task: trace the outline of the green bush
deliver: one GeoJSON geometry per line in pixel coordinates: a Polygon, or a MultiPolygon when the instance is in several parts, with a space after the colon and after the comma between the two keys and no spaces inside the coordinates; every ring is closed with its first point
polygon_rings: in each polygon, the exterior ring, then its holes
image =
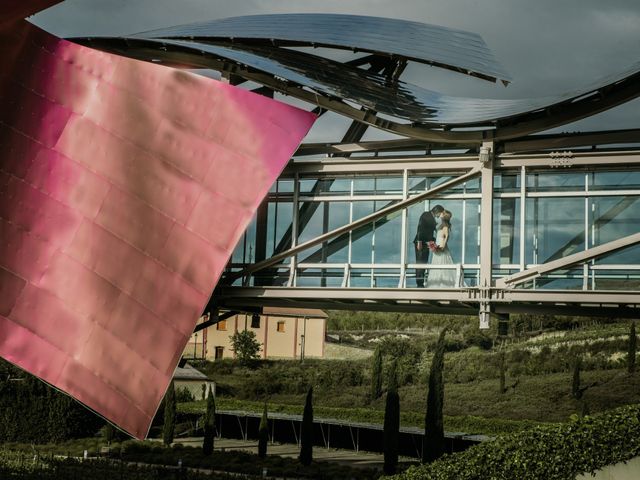
{"type": "Polygon", "coordinates": [[[574,480],[577,474],[592,473],[605,466],[628,460],[640,455],[640,405],[634,405],[617,409],[602,415],[574,420],[570,423],[535,427],[523,432],[504,436],[471,448],[464,452],[446,456],[428,465],[412,467],[403,474],[391,478],[398,480],[477,480],[484,479],[507,480],[517,479],[522,480],[574,480]]]}

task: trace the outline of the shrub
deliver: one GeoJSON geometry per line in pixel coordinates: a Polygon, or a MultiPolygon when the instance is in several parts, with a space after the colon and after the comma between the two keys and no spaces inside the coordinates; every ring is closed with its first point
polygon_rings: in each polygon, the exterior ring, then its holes
{"type": "MultiPolygon", "coordinates": [[[[175,395],[176,402],[179,403],[191,402],[196,400],[194,396],[191,392],[187,387],[183,387],[176,390],[175,395]]],[[[206,388],[204,385],[203,383],[203,387],[206,388]]]]}
{"type": "Polygon", "coordinates": [[[608,465],[626,461],[640,455],[640,405],[620,408],[598,416],[585,417],[566,424],[537,426],[523,432],[503,436],[491,441],[472,447],[464,452],[448,455],[428,465],[412,467],[403,474],[391,478],[397,480],[479,480],[483,479],[508,480],[514,479],[525,480],[574,480],[577,474],[591,473],[608,465]]]}

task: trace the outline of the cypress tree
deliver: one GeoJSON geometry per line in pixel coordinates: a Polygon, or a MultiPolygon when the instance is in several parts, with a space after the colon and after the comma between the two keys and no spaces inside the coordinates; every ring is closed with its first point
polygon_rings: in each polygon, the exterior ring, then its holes
{"type": "Polygon", "coordinates": [[[382,353],[380,347],[377,347],[375,350],[372,362],[372,373],[371,388],[370,399],[375,400],[379,398],[382,394],[382,353]]]}
{"type": "Polygon", "coordinates": [[[582,391],[580,387],[581,381],[580,377],[581,363],[581,358],[577,356],[574,360],[573,370],[572,385],[572,394],[573,398],[578,399],[582,398],[582,391]]]}
{"type": "Polygon", "coordinates": [[[446,328],[441,331],[437,342],[430,370],[428,384],[427,405],[425,419],[425,430],[422,457],[423,463],[430,462],[437,459],[445,453],[445,447],[443,417],[444,389],[443,373],[444,363],[445,336],[446,332],[446,328]]]}
{"type": "Polygon", "coordinates": [[[265,401],[263,413],[259,427],[258,455],[261,458],[265,458],[267,454],[268,436],[268,421],[267,408],[267,404],[265,401]]]}
{"type": "Polygon", "coordinates": [[[301,448],[299,458],[300,462],[304,465],[307,466],[311,464],[313,455],[312,449],[313,445],[313,411],[312,400],[313,388],[310,387],[306,397],[301,428],[301,448]]]}
{"type": "Polygon", "coordinates": [[[499,364],[500,384],[499,390],[501,395],[506,392],[506,369],[505,352],[501,351],[498,355],[499,355],[498,360],[499,364]]]}
{"type": "Polygon", "coordinates": [[[212,454],[214,449],[215,423],[215,416],[216,412],[215,401],[211,386],[208,393],[206,411],[204,419],[204,428],[203,451],[203,455],[207,456],[212,454]]]}
{"type": "Polygon", "coordinates": [[[164,424],[163,427],[163,443],[168,446],[173,442],[174,436],[175,426],[176,408],[175,389],[173,380],[172,379],[165,394],[164,424]]]}
{"type": "Polygon", "coordinates": [[[384,463],[383,469],[385,474],[390,475],[395,473],[398,461],[399,425],[400,427],[400,413],[399,396],[397,390],[396,360],[393,360],[389,374],[389,386],[386,398],[383,433],[383,441],[384,463]]]}
{"type": "Polygon", "coordinates": [[[635,321],[632,321],[630,326],[629,343],[627,362],[627,368],[629,374],[633,374],[635,371],[636,358],[637,342],[636,329],[635,325],[635,321]]]}

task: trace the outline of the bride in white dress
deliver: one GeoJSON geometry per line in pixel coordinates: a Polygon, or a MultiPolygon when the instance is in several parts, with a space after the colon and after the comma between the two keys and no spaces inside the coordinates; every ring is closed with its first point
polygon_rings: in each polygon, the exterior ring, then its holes
{"type": "MultiPolygon", "coordinates": [[[[438,248],[432,252],[432,258],[431,265],[434,267],[441,265],[453,265],[454,263],[449,249],[447,245],[451,229],[451,225],[450,221],[452,216],[451,211],[445,210],[441,217],[441,224],[437,227],[436,244],[438,248]]],[[[452,288],[457,286],[456,275],[457,277],[457,270],[453,268],[431,268],[430,267],[425,288],[452,288]]]]}

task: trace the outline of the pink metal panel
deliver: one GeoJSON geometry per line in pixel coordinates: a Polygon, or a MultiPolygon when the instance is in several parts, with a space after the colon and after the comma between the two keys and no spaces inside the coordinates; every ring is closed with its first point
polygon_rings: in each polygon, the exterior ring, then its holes
{"type": "Polygon", "coordinates": [[[100,53],[56,38],[18,19],[56,1],[11,1],[0,17],[0,61],[4,62],[0,82],[0,355],[63,390],[135,436],[144,437],[188,339],[234,247],[258,205],[314,121],[312,114],[216,81],[167,68],[100,53]]]}

